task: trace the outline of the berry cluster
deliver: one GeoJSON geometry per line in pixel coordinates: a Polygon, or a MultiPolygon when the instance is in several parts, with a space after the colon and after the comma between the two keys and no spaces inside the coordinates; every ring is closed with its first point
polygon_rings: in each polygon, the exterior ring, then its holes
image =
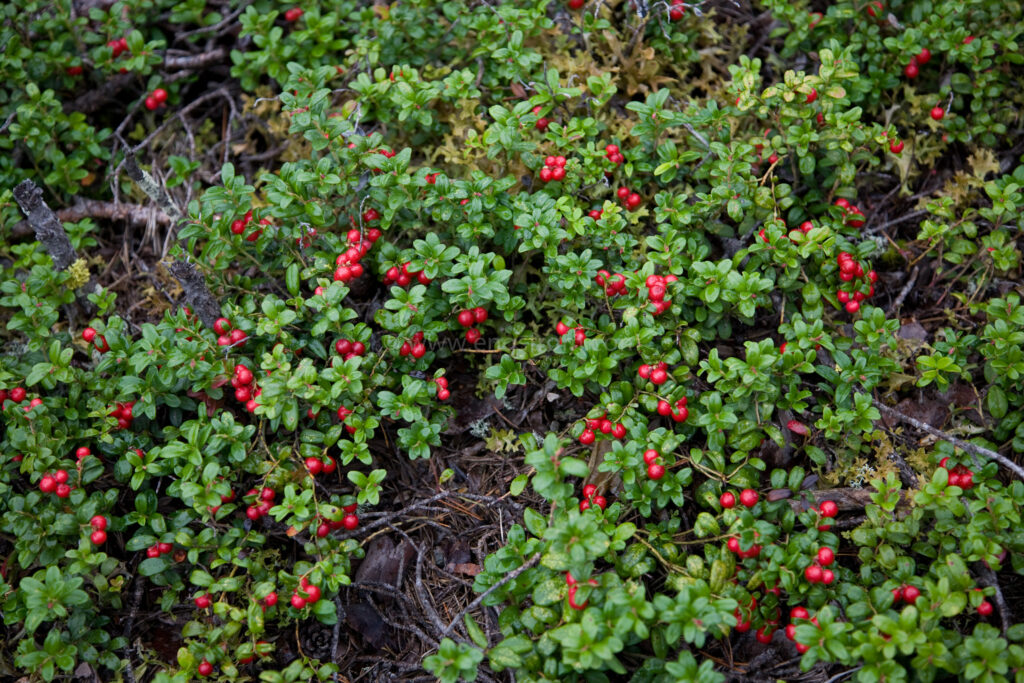
{"type": "Polygon", "coordinates": [[[300,586],[295,589],[290,601],[291,605],[296,609],[302,609],[308,605],[316,603],[321,598],[321,591],[319,587],[309,583],[305,576],[300,579],[300,586]]]}
{"type": "Polygon", "coordinates": [[[109,40],[106,45],[112,49],[112,55],[115,59],[125,52],[129,51],[127,41],[125,37],[120,37],[122,38],[109,40]]]}
{"type": "Polygon", "coordinates": [[[596,439],[596,433],[599,432],[605,435],[611,434],[615,438],[620,440],[625,438],[627,431],[625,427],[622,423],[612,423],[607,417],[606,413],[599,418],[589,419],[586,422],[586,426],[579,436],[580,444],[587,445],[593,444],[596,439]]]}
{"type": "MultiPolygon", "coordinates": [[[[681,423],[688,419],[687,397],[684,396],[676,401],[674,406],[664,399],[660,399],[657,406],[657,411],[659,415],[666,417],[672,416],[673,421],[681,423]]],[[[652,381],[656,371],[655,369],[652,373],[652,381]]]]}
{"type": "Polygon", "coordinates": [[[877,281],[877,273],[873,270],[865,272],[863,265],[856,261],[850,253],[843,251],[837,257],[837,263],[839,267],[839,278],[844,284],[836,292],[837,301],[844,305],[847,312],[852,314],[858,312],[862,301],[874,295],[874,285],[877,281]],[[866,282],[861,285],[847,285],[857,278],[864,278],[866,282]]]}
{"type": "Polygon", "coordinates": [[[547,183],[553,181],[559,181],[565,178],[565,170],[566,158],[563,156],[546,156],[543,168],[539,171],[539,177],[542,182],[547,183]]]}
{"type": "Polygon", "coordinates": [[[612,274],[602,268],[594,278],[595,283],[604,288],[606,296],[626,295],[628,291],[625,282],[625,276],[621,273],[616,273],[612,274]]]}
{"type": "Polygon", "coordinates": [[[669,379],[668,370],[668,364],[663,361],[653,365],[645,364],[641,364],[638,369],[638,374],[642,379],[649,380],[656,385],[662,385],[669,379]]]}
{"type": "Polygon", "coordinates": [[[624,156],[620,151],[619,145],[614,144],[609,144],[605,146],[605,153],[607,160],[616,165],[621,165],[624,161],[624,156]]]}
{"type": "Polygon", "coordinates": [[[0,390],[0,409],[6,408],[6,401],[9,400],[15,404],[19,404],[24,401],[27,395],[27,391],[21,387],[16,387],[8,391],[7,389],[0,390]]]}
{"type": "Polygon", "coordinates": [[[232,329],[233,327],[232,323],[226,318],[218,318],[215,322],[213,328],[215,333],[219,335],[217,341],[218,346],[234,346],[238,344],[244,343],[248,336],[243,330],[236,328],[232,329]]]}
{"type": "Polygon", "coordinates": [[[90,520],[90,526],[93,530],[90,536],[90,541],[95,545],[101,545],[107,541],[107,534],[106,530],[108,525],[108,521],[103,515],[94,515],[90,520]]]}
{"type": "MultiPolygon", "coordinates": [[[[741,491],[738,501],[745,507],[750,508],[755,506],[759,500],[759,494],[753,489],[748,488],[741,491]]],[[[731,492],[725,492],[721,494],[719,501],[724,509],[731,509],[735,507],[737,500],[736,496],[731,492]]]]}
{"type": "MultiPolygon", "coordinates": [[[[340,406],[337,411],[337,415],[340,422],[344,424],[347,418],[347,417],[351,415],[353,411],[344,406],[340,406]]],[[[350,434],[354,434],[356,431],[356,427],[349,425],[344,425],[346,430],[350,434]]]]}
{"type": "Polygon", "coordinates": [[[659,462],[661,455],[656,449],[647,449],[643,456],[644,463],[647,465],[647,473],[649,478],[653,480],[659,480],[664,476],[666,469],[664,465],[659,462]]]}
{"type": "Polygon", "coordinates": [[[616,192],[617,197],[623,202],[628,210],[636,210],[642,203],[642,197],[637,193],[632,191],[627,187],[623,186],[618,188],[616,192]]]}
{"type": "MultiPolygon", "coordinates": [[[[343,528],[351,531],[358,527],[359,519],[354,513],[356,509],[356,504],[351,504],[343,507],[345,513],[340,520],[326,519],[322,518],[316,530],[317,537],[322,538],[327,536],[331,531],[343,528]]],[[[309,459],[307,459],[307,468],[308,464],[309,459]]]]}
{"type": "Polygon", "coordinates": [[[235,388],[235,399],[241,403],[244,403],[247,411],[253,414],[258,404],[255,398],[261,395],[262,391],[260,387],[254,383],[254,376],[251,370],[246,366],[242,364],[237,364],[234,369],[234,375],[231,380],[231,386],[235,388]]]}
{"type": "Polygon", "coordinates": [[[450,396],[450,392],[448,388],[448,380],[444,377],[439,377],[434,380],[437,387],[437,398],[441,401],[446,401],[450,396]]]}
{"type": "Polygon", "coordinates": [[[647,277],[645,281],[648,291],[648,298],[653,306],[653,315],[657,316],[668,310],[671,305],[671,299],[666,299],[667,289],[668,285],[678,280],[677,276],[671,274],[664,276],[653,274],[647,277]]]}
{"type": "Polygon", "coordinates": [[[411,341],[405,341],[400,348],[399,354],[404,357],[410,355],[415,359],[420,359],[426,354],[426,348],[423,342],[424,336],[422,331],[417,331],[412,336],[411,341]]]}
{"type": "Polygon", "coordinates": [[[949,462],[950,458],[945,457],[939,462],[939,467],[949,471],[948,480],[948,486],[955,486],[967,490],[973,487],[973,480],[974,472],[963,465],[958,464],[949,469],[949,462]]]}
{"type": "Polygon", "coordinates": [[[468,344],[474,344],[480,339],[481,333],[479,329],[472,327],[476,324],[483,324],[488,318],[488,313],[486,309],[482,307],[477,307],[472,309],[462,310],[457,315],[457,321],[462,327],[466,328],[465,338],[468,344]]]}
{"type": "MultiPolygon", "coordinates": [[[[242,219],[237,219],[232,222],[230,226],[230,231],[236,235],[243,235],[246,231],[248,226],[252,220],[252,211],[248,210],[242,219]]],[[[258,228],[246,236],[245,239],[250,242],[254,242],[262,235],[262,228],[258,228]]],[[[259,220],[259,226],[267,226],[272,223],[267,217],[259,220]]]]}
{"type": "Polygon", "coordinates": [[[859,228],[863,226],[865,222],[865,214],[856,206],[851,204],[847,199],[840,197],[834,201],[834,205],[843,210],[845,223],[851,227],[855,228],[859,228]]]}
{"type": "MultiPolygon", "coordinates": [[[[577,610],[582,610],[586,608],[589,602],[585,601],[581,604],[577,603],[575,600],[578,588],[577,580],[568,571],[566,574],[566,582],[569,587],[568,590],[568,603],[571,608],[577,610]]],[[[592,578],[588,580],[588,584],[592,586],[597,586],[598,582],[592,578]]]]}
{"type": "Polygon", "coordinates": [[[574,330],[574,342],[576,346],[582,346],[586,339],[586,334],[585,329],[581,326],[576,326],[575,328],[571,328],[560,320],[556,325],[556,332],[561,339],[572,329],[574,330]]]}
{"type": "Polygon", "coordinates": [[[43,493],[54,493],[60,498],[68,498],[72,489],[67,483],[69,479],[68,471],[60,469],[51,474],[47,473],[43,475],[38,484],[39,490],[43,493]]]}
{"type": "Polygon", "coordinates": [[[335,351],[346,361],[354,357],[360,357],[365,354],[366,348],[364,343],[358,341],[354,341],[344,338],[336,340],[334,347],[335,351]]]}
{"type": "Polygon", "coordinates": [[[593,209],[588,212],[588,216],[595,221],[600,220],[603,214],[603,209],[593,209]]]}
{"type": "Polygon", "coordinates": [[[92,327],[88,327],[83,330],[82,335],[83,340],[93,345],[98,352],[103,353],[109,351],[110,347],[104,335],[100,334],[92,327]]]}
{"type": "Polygon", "coordinates": [[[930,50],[927,48],[923,48],[919,54],[911,56],[909,63],[904,68],[904,73],[909,79],[913,79],[917,77],[919,73],[919,67],[923,66],[929,62],[932,56],[930,50]]]}
{"type": "Polygon", "coordinates": [[[246,515],[250,520],[255,521],[268,514],[273,504],[276,494],[274,490],[268,487],[258,490],[254,488],[249,490],[246,494],[246,498],[251,498],[251,503],[246,510],[246,515]]]}
{"type": "MultiPolygon", "coordinates": [[[[756,543],[744,552],[741,548],[740,542],[738,537],[733,536],[728,539],[727,544],[727,549],[737,555],[740,559],[744,559],[758,557],[762,549],[762,546],[756,543]]],[[[757,536],[757,532],[755,532],[755,536],[757,536]]]]}
{"type": "Polygon", "coordinates": [[[165,103],[168,97],[167,91],[163,88],[156,88],[144,99],[144,104],[147,109],[151,111],[155,110],[165,103]]]}
{"type": "Polygon", "coordinates": [[[336,470],[337,466],[333,458],[326,456],[322,459],[311,456],[305,459],[304,463],[311,476],[315,476],[321,473],[330,474],[336,470]]]}
{"type": "Polygon", "coordinates": [[[804,572],[806,580],[810,583],[821,583],[825,585],[831,585],[835,580],[835,576],[833,571],[827,568],[833,563],[835,558],[834,551],[827,547],[822,547],[818,551],[812,564],[807,567],[804,572]]]}
{"type": "Polygon", "coordinates": [[[406,287],[410,285],[414,278],[421,284],[428,285],[433,281],[422,271],[409,271],[410,262],[406,262],[399,267],[394,265],[386,271],[383,281],[384,285],[396,284],[402,287],[406,287]]]}
{"type": "MultiPolygon", "coordinates": [[[[796,628],[798,620],[808,620],[816,627],[820,626],[816,617],[810,618],[808,610],[800,605],[791,609],[790,614],[790,622],[785,629],[785,634],[788,640],[795,642],[796,628]]],[[[805,653],[809,648],[809,646],[801,643],[795,643],[796,650],[801,654],[805,653]]]]}
{"type": "Polygon", "coordinates": [[[911,605],[915,604],[922,591],[915,586],[911,585],[901,585],[901,586],[893,589],[892,592],[895,603],[903,602],[911,605]]]}
{"type": "Polygon", "coordinates": [[[126,402],[117,402],[114,408],[108,415],[114,417],[117,421],[116,429],[122,430],[130,428],[134,418],[133,409],[135,401],[130,401],[126,402]]]}
{"type": "Polygon", "coordinates": [[[160,542],[146,549],[146,554],[148,558],[157,558],[164,554],[170,553],[173,549],[173,545],[165,542],[160,542]]]}
{"type": "Polygon", "coordinates": [[[583,492],[584,500],[580,501],[579,508],[582,513],[593,506],[605,510],[607,502],[604,496],[597,494],[597,487],[592,484],[588,484],[583,487],[583,492]]]}

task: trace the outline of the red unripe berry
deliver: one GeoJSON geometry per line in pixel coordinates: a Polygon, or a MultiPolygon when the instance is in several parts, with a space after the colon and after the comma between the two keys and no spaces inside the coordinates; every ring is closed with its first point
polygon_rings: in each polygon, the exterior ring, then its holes
{"type": "Polygon", "coordinates": [[[759,494],[753,489],[748,488],[741,491],[739,499],[740,503],[744,506],[750,508],[755,506],[759,499],[759,494]]]}
{"type": "Polygon", "coordinates": [[[735,495],[731,492],[726,492],[720,495],[720,503],[723,508],[727,509],[731,509],[735,507],[736,503],[736,499],[735,495]]]}

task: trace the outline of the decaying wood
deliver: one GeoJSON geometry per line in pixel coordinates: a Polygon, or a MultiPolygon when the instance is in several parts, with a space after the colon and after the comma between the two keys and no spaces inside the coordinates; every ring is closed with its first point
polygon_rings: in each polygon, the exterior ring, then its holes
{"type": "Polygon", "coordinates": [[[50,255],[57,270],[64,270],[76,261],[78,257],[58,217],[43,200],[41,189],[32,180],[25,180],[13,189],[13,196],[25,215],[37,238],[50,255]]]}

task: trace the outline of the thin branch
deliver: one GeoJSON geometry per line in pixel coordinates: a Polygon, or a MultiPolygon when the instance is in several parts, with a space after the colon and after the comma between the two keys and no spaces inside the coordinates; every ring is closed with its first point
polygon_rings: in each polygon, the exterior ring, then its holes
{"type": "Polygon", "coordinates": [[[388,523],[388,527],[403,537],[417,552],[417,558],[415,572],[414,588],[423,611],[425,612],[436,629],[440,632],[444,627],[440,620],[439,616],[430,600],[422,581],[422,566],[424,551],[405,531],[388,523]]]}
{"type": "Polygon", "coordinates": [[[920,421],[886,405],[873,397],[872,402],[881,412],[913,426],[949,443],[971,455],[976,467],[982,466],[978,458],[983,457],[995,461],[1024,480],[1024,468],[1008,458],[994,451],[965,441],[940,430],[927,423],[920,421]]]}
{"type": "MultiPolygon", "coordinates": [[[[116,204],[106,201],[87,199],[78,199],[73,206],[55,211],[58,219],[63,222],[77,222],[87,218],[94,218],[118,221],[126,221],[135,226],[147,226],[151,220],[157,225],[163,227],[170,225],[171,221],[170,217],[160,209],[134,204],[116,204]]],[[[10,234],[13,237],[24,237],[33,233],[32,228],[27,220],[22,220],[12,226],[10,234]]]]}
{"type": "Polygon", "coordinates": [[[225,62],[227,55],[225,48],[216,48],[208,52],[191,55],[177,56],[166,56],[162,65],[165,69],[172,70],[185,70],[200,69],[213,64],[225,62]]]}
{"type": "Polygon", "coordinates": [[[475,609],[490,595],[500,588],[516,578],[521,574],[535,565],[541,557],[541,553],[537,552],[525,563],[516,569],[510,572],[497,583],[493,585],[471,602],[468,606],[452,619],[448,626],[443,629],[441,635],[443,637],[449,634],[452,630],[457,622],[463,619],[464,615],[475,609]]]}
{"type": "Polygon", "coordinates": [[[982,562],[979,565],[979,572],[984,580],[984,584],[994,588],[994,599],[1000,615],[1003,636],[1007,634],[1008,630],[1013,623],[1013,618],[999,584],[997,575],[986,563],[982,562]]]}
{"type": "Polygon", "coordinates": [[[899,309],[916,282],[919,271],[919,266],[914,266],[914,267],[907,281],[890,307],[887,314],[891,314],[899,309]]]}

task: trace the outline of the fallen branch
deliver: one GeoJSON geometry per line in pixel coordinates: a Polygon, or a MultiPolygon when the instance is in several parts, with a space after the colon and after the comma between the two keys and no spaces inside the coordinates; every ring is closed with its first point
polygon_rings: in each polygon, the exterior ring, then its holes
{"type": "Polygon", "coordinates": [[[536,564],[541,557],[541,553],[537,552],[528,560],[522,565],[504,576],[500,581],[489,588],[475,599],[463,610],[452,619],[448,626],[443,629],[441,635],[443,637],[448,635],[452,630],[457,622],[461,620],[465,615],[475,609],[490,595],[498,589],[505,585],[536,564]]]}
{"type": "Polygon", "coordinates": [[[212,64],[224,62],[226,63],[227,53],[224,48],[217,48],[208,52],[193,55],[175,56],[166,56],[162,66],[168,70],[179,70],[200,69],[212,64]]]}
{"type": "Polygon", "coordinates": [[[184,292],[186,301],[205,326],[212,329],[215,322],[220,316],[220,305],[210,292],[206,284],[204,276],[192,263],[184,261],[174,261],[168,265],[168,269],[181,285],[184,292]]]}
{"type": "MultiPolygon", "coordinates": [[[[145,226],[152,222],[161,227],[168,227],[171,223],[171,218],[161,210],[154,208],[133,204],[116,204],[111,202],[88,199],[79,199],[74,205],[55,211],[57,218],[63,222],[77,222],[87,218],[92,218],[119,221],[125,221],[135,226],[145,226]]],[[[33,231],[31,226],[26,219],[15,224],[11,229],[10,236],[15,237],[24,237],[30,235],[33,231]]]]}
{"type": "Polygon", "coordinates": [[[63,271],[78,259],[77,255],[59,219],[42,198],[43,192],[32,180],[25,180],[13,189],[13,195],[35,233],[36,237],[50,255],[57,269],[63,271]]]}
{"type": "Polygon", "coordinates": [[[970,454],[976,467],[980,468],[982,464],[977,458],[984,457],[995,461],[1024,480],[1024,468],[1008,458],[994,451],[962,440],[888,406],[876,399],[872,398],[873,405],[883,413],[915,427],[949,443],[954,446],[970,454]]]}

